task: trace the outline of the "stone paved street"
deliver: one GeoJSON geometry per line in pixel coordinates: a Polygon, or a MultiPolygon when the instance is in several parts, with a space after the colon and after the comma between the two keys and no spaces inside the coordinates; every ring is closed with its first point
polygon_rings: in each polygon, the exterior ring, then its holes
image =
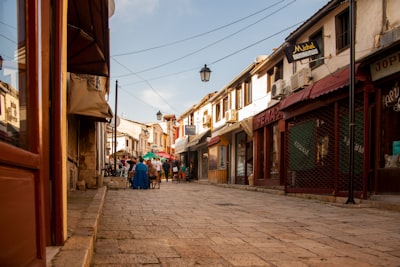
{"type": "Polygon", "coordinates": [[[227,188],[211,185],[196,183],[173,184],[162,181],[161,189],[147,190],[108,190],[98,229],[95,250],[92,260],[92,266],[285,266],[383,266],[400,266],[400,212],[348,206],[339,206],[329,203],[280,195],[227,188]]]}

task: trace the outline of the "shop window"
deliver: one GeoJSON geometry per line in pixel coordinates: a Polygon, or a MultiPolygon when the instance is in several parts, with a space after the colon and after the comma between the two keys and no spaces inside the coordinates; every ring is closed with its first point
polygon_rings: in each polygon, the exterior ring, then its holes
{"type": "Polygon", "coordinates": [[[269,148],[270,153],[269,160],[269,178],[273,179],[275,178],[279,178],[279,130],[278,123],[274,123],[269,129],[270,133],[268,136],[269,136],[269,148]]]}
{"type": "Polygon", "coordinates": [[[350,28],[349,13],[349,9],[347,9],[335,17],[335,21],[336,31],[336,49],[339,54],[341,52],[350,46],[350,28]]]}
{"type": "Polygon", "coordinates": [[[316,42],[319,48],[319,54],[311,56],[310,58],[311,60],[310,65],[309,63],[310,68],[315,68],[323,64],[324,64],[324,48],[323,33],[322,29],[320,30],[311,36],[310,35],[310,40],[312,40],[316,42]]]}
{"type": "Polygon", "coordinates": [[[1,108],[0,119],[0,140],[20,148],[28,149],[28,122],[29,118],[27,92],[28,85],[27,82],[27,59],[25,23],[25,1],[0,1],[0,10],[7,11],[7,16],[3,14],[0,26],[0,35],[2,37],[0,48],[0,55],[3,61],[0,70],[0,104],[1,108]]]}

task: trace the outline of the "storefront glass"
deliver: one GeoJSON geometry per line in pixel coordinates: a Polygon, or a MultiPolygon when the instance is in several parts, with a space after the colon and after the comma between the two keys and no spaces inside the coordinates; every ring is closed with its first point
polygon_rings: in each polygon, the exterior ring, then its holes
{"type": "Polygon", "coordinates": [[[27,136],[27,109],[28,111],[27,102],[28,89],[27,80],[27,58],[26,41],[25,12],[25,5],[24,1],[0,1],[0,8],[1,19],[0,28],[0,54],[1,58],[0,69],[0,141],[9,143],[17,147],[28,149],[27,136]]]}

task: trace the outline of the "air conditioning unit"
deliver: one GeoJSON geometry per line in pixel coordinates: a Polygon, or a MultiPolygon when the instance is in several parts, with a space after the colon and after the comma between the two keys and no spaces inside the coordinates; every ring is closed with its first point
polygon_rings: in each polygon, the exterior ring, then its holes
{"type": "Polygon", "coordinates": [[[281,79],[279,79],[272,85],[271,92],[271,98],[274,99],[278,99],[285,95],[284,88],[285,90],[285,81],[281,79]]]}
{"type": "Polygon", "coordinates": [[[209,115],[204,115],[203,118],[203,125],[208,125],[206,126],[210,125],[211,120],[211,116],[209,115]]]}
{"type": "Polygon", "coordinates": [[[309,68],[303,68],[291,76],[291,90],[292,92],[303,88],[308,85],[310,85],[312,79],[311,74],[311,69],[309,68]]]}
{"type": "Polygon", "coordinates": [[[237,111],[232,109],[228,110],[227,110],[225,114],[225,118],[226,122],[237,122],[237,111]]]}

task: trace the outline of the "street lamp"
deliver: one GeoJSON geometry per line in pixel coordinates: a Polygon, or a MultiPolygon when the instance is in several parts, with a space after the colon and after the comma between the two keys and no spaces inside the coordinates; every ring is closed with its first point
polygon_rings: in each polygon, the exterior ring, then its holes
{"type": "Polygon", "coordinates": [[[200,71],[201,81],[206,82],[208,82],[210,79],[211,70],[208,68],[206,64],[205,64],[203,68],[200,71]]]}
{"type": "Polygon", "coordinates": [[[161,114],[160,110],[156,113],[157,119],[157,120],[161,120],[162,118],[162,112],[161,114]]]}
{"type": "Polygon", "coordinates": [[[3,59],[1,55],[0,56],[0,70],[2,70],[3,63],[3,59]]]}

